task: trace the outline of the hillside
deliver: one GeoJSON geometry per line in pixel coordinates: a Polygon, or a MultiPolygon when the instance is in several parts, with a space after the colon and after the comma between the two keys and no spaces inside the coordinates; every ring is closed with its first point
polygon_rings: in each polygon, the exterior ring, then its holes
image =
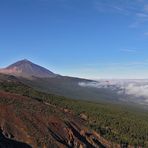
{"type": "Polygon", "coordinates": [[[93,82],[92,80],[88,80],[84,79],[70,77],[64,76],[56,76],[58,77],[50,78],[37,78],[37,77],[30,80],[30,79],[19,78],[20,80],[21,81],[29,86],[41,91],[48,93],[50,92],[50,93],[64,96],[70,98],[82,100],[88,100],[95,101],[100,100],[104,101],[117,102],[119,97],[118,95],[111,90],[109,89],[99,88],[101,89],[90,87],[82,87],[79,85],[79,82],[93,82]]]}
{"type": "Polygon", "coordinates": [[[94,147],[104,145],[100,143],[98,146],[99,141],[99,138],[94,134],[89,132],[89,130],[85,128],[82,124],[83,123],[82,119],[76,117],[72,114],[65,112],[61,109],[56,108],[56,107],[49,104],[44,104],[32,99],[18,95],[4,92],[0,92],[0,123],[2,132],[5,137],[19,141],[20,141],[24,142],[35,148],[36,147],[73,147],[74,145],[83,146],[83,147],[86,145],[92,147],[94,147]],[[87,135],[87,134],[91,136],[87,136],[87,135]]]}
{"type": "Polygon", "coordinates": [[[13,75],[14,76],[18,79],[25,84],[38,90],[41,91],[48,93],[56,94],[62,96],[60,95],[70,98],[84,100],[99,100],[115,102],[118,101],[119,96],[111,90],[109,89],[99,88],[101,89],[90,87],[82,87],[78,84],[81,82],[87,83],[91,82],[95,82],[93,80],[89,80],[85,79],[63,76],[59,74],[56,74],[42,67],[27,60],[21,60],[3,69],[0,69],[0,73],[5,74],[13,75]]]}
{"type": "MultiPolygon", "coordinates": [[[[75,147],[73,146],[84,147],[86,145],[90,147],[105,147],[112,144],[99,137],[99,134],[86,128],[84,119],[83,119],[76,115],[71,111],[66,108],[58,106],[53,103],[51,104],[49,99],[46,103],[46,98],[41,98],[46,95],[48,98],[58,100],[63,97],[57,97],[53,95],[49,95],[37,92],[38,91],[33,90],[12,77],[6,76],[2,76],[4,80],[4,78],[8,78],[7,80],[1,81],[0,88],[0,120],[1,136],[6,139],[10,141],[10,145],[15,148],[17,144],[13,144],[12,140],[13,141],[18,141],[24,142],[23,145],[25,147],[39,147],[75,147]],[[20,91],[24,89],[24,92],[20,91]]],[[[2,139],[2,147],[8,146],[4,139],[2,139]]]]}
{"type": "Polygon", "coordinates": [[[0,93],[1,115],[1,125],[3,130],[4,121],[6,121],[6,135],[13,135],[17,141],[24,142],[34,147],[38,145],[46,145],[45,147],[52,144],[58,147],[62,146],[66,147],[70,147],[73,142],[69,142],[69,137],[77,140],[73,140],[78,144],[81,144],[82,146],[91,144],[91,146],[98,144],[102,147],[112,147],[113,144],[116,147],[120,147],[119,145],[115,145],[114,142],[125,146],[130,145],[140,146],[147,147],[148,141],[147,137],[148,127],[148,116],[147,111],[142,110],[138,110],[134,108],[123,106],[115,105],[107,103],[95,103],[91,102],[74,100],[65,98],[65,97],[48,94],[37,91],[19,81],[17,78],[11,76],[1,75],[0,80],[0,93]],[[20,132],[24,135],[17,136],[18,134],[23,127],[27,133],[20,132]],[[19,126],[15,127],[17,121],[19,122],[19,126]],[[13,114],[13,118],[9,117],[13,114]],[[15,132],[14,131],[14,128],[17,128],[15,132]],[[71,136],[67,134],[70,132],[71,136]],[[61,129],[62,131],[58,130],[61,129]]]}

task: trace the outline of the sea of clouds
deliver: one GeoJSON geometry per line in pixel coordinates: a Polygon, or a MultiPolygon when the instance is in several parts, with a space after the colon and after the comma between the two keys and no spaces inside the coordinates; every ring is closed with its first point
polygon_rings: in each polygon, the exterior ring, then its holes
{"type": "Polygon", "coordinates": [[[119,94],[121,100],[121,96],[122,96],[122,100],[129,101],[127,100],[142,104],[148,105],[148,80],[98,80],[100,81],[86,82],[79,82],[79,86],[84,87],[92,87],[100,89],[100,88],[109,89],[113,91],[118,94],[119,94]]]}

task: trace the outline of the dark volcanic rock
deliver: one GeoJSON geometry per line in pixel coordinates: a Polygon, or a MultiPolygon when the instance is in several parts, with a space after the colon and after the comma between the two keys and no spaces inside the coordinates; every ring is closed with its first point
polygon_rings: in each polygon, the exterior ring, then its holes
{"type": "Polygon", "coordinates": [[[3,134],[3,132],[1,128],[0,131],[0,148],[30,148],[32,147],[28,145],[28,144],[20,142],[6,138],[3,134]]]}

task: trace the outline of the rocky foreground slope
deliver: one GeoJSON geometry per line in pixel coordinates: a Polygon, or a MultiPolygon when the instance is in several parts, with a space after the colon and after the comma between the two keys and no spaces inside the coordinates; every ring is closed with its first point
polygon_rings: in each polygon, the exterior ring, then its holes
{"type": "Polygon", "coordinates": [[[81,118],[76,116],[71,112],[65,109],[61,108],[56,108],[56,106],[49,104],[45,102],[44,103],[30,98],[19,95],[6,92],[0,91],[0,142],[2,148],[6,148],[13,147],[11,148],[23,147],[27,148],[31,147],[36,148],[42,147],[40,148],[67,147],[93,147],[112,147],[112,145],[108,142],[99,136],[95,131],[91,131],[85,127],[85,121],[81,118]]]}

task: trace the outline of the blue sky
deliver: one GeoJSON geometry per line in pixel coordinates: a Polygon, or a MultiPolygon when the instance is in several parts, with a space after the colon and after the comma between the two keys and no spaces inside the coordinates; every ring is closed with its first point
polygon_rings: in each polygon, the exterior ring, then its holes
{"type": "Polygon", "coordinates": [[[105,78],[148,78],[148,1],[146,0],[88,0],[0,0],[0,67],[4,67],[20,59],[28,59],[53,71],[60,74],[94,79],[105,78]]]}

